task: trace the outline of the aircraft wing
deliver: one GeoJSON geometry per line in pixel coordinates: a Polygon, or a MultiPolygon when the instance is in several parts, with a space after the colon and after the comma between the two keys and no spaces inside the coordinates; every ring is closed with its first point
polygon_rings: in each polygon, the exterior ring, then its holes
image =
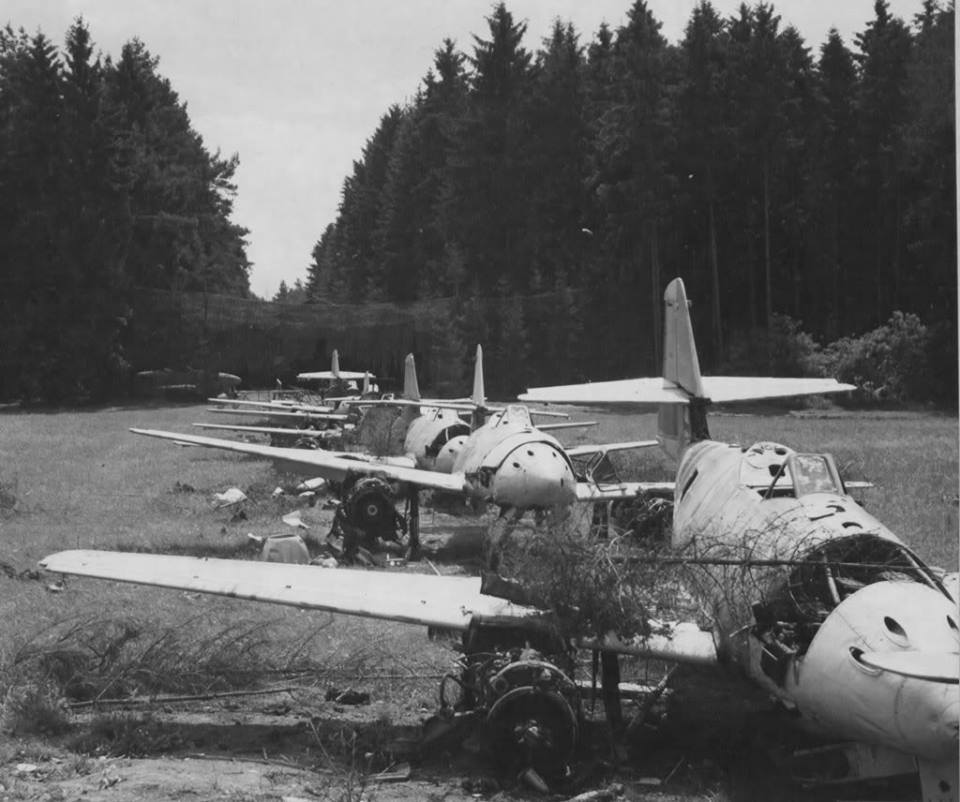
{"type": "MultiPolygon", "coordinates": [[[[465,631],[473,621],[510,618],[519,620],[539,618],[543,611],[482,593],[480,577],[444,576],[341,568],[325,569],[309,565],[89,550],[70,550],[49,555],[38,563],[42,569],[50,572],[196,592],[297,607],[465,631]]],[[[659,625],[656,633],[648,637],[621,638],[611,633],[604,638],[581,641],[578,646],[682,662],[709,663],[717,661],[712,635],[689,623],[659,625]]]]}
{"type": "Polygon", "coordinates": [[[423,409],[434,408],[448,409],[458,411],[470,412],[475,410],[477,406],[467,403],[442,401],[428,402],[424,400],[406,399],[402,398],[384,399],[344,398],[341,403],[350,406],[369,407],[373,406],[414,407],[423,409]]]}
{"type": "Polygon", "coordinates": [[[462,474],[446,474],[405,466],[359,454],[343,455],[324,451],[272,446],[162,431],[131,428],[132,433],[183,443],[220,449],[258,456],[279,461],[295,467],[301,472],[313,476],[318,476],[335,481],[341,481],[350,475],[364,475],[375,476],[389,480],[409,483],[427,489],[434,489],[457,493],[465,491],[465,481],[462,474]]]}
{"type": "MultiPolygon", "coordinates": [[[[687,404],[690,397],[685,390],[662,378],[640,378],[623,380],[532,388],[519,397],[526,402],[584,404],[687,404]]],[[[853,385],[840,383],[833,379],[813,378],[792,378],[704,376],[702,382],[704,397],[715,403],[843,392],[856,389],[853,385]]]]}
{"type": "Polygon", "coordinates": [[[270,411],[294,411],[323,413],[334,412],[334,407],[325,405],[321,406],[295,402],[258,401],[243,399],[215,398],[207,398],[208,403],[221,405],[227,408],[235,407],[240,408],[245,407],[270,411]]]}
{"type": "Polygon", "coordinates": [[[676,484],[672,481],[656,482],[634,482],[602,483],[582,481],[577,483],[576,494],[577,501],[591,503],[637,497],[645,494],[664,495],[673,493],[676,484]]]}
{"type": "Polygon", "coordinates": [[[74,550],[52,554],[42,560],[39,566],[51,572],[184,590],[326,611],[465,631],[474,617],[523,617],[537,614],[534,608],[518,606],[500,598],[480,594],[480,577],[445,576],[339,568],[327,569],[307,565],[87,550],[74,550]]]}
{"type": "Polygon", "coordinates": [[[575,457],[586,456],[598,453],[606,453],[612,451],[638,449],[652,447],[657,447],[660,443],[656,440],[643,440],[639,441],[629,441],[590,445],[583,445],[573,446],[565,448],[566,453],[571,457],[575,457]]]}
{"type": "Polygon", "coordinates": [[[262,418],[276,418],[298,420],[312,420],[345,421],[350,419],[349,415],[344,413],[324,412],[320,413],[271,409],[240,409],[206,408],[210,412],[224,414],[255,416],[262,418]]]}
{"type": "Polygon", "coordinates": [[[598,422],[594,420],[586,421],[566,421],[555,423],[537,424],[536,428],[542,431],[560,430],[564,429],[585,428],[596,426],[598,422]]]}
{"type": "Polygon", "coordinates": [[[260,434],[264,434],[297,437],[308,437],[322,439],[339,437],[342,432],[338,429],[317,430],[311,429],[301,429],[277,427],[251,426],[229,424],[195,423],[192,426],[204,429],[223,430],[260,434]]]}

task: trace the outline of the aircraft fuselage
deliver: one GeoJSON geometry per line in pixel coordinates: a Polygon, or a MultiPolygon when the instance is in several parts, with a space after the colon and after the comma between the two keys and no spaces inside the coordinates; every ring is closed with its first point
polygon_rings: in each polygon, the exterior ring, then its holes
{"type": "MultiPolygon", "coordinates": [[[[493,503],[503,509],[523,510],[532,509],[549,509],[569,506],[576,499],[576,480],[570,459],[557,439],[533,426],[527,408],[521,405],[511,405],[505,411],[495,413],[481,426],[467,436],[457,435],[447,440],[435,456],[434,469],[465,474],[472,498],[493,503]]],[[[429,432],[436,431],[424,424],[419,442],[425,442],[429,432]]]]}
{"type": "Polygon", "coordinates": [[[798,713],[806,728],[826,736],[879,745],[935,763],[956,758],[959,700],[955,666],[960,652],[956,605],[934,574],[889,530],[848,496],[830,455],[801,454],[779,444],[762,442],[747,448],[703,440],[686,449],[678,471],[675,492],[673,546],[698,562],[689,568],[693,589],[714,619],[719,654],[798,713]]]}

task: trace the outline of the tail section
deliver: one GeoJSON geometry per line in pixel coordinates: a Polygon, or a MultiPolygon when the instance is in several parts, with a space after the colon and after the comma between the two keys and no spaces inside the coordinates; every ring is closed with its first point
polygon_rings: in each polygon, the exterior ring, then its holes
{"type": "Polygon", "coordinates": [[[332,376],[334,380],[338,380],[340,378],[340,374],[339,359],[338,350],[334,349],[332,353],[331,360],[331,370],[332,376]]]}
{"type": "Polygon", "coordinates": [[[692,438],[701,439],[709,438],[705,412],[705,397],[697,352],[689,312],[689,304],[682,279],[678,277],[671,281],[665,290],[663,376],[664,383],[670,383],[683,391],[689,398],[689,404],[661,403],[658,407],[658,440],[665,453],[677,460],[692,438]],[[696,425],[691,425],[694,417],[696,425]]]}
{"type": "Polygon", "coordinates": [[[689,304],[682,279],[676,278],[668,284],[665,292],[663,378],[685,390],[692,397],[704,397],[703,385],[689,311],[689,304]]]}
{"type": "Polygon", "coordinates": [[[404,381],[402,398],[413,401],[420,401],[421,398],[416,371],[414,356],[411,353],[406,356],[404,364],[404,381]]]}
{"type": "Polygon", "coordinates": [[[369,396],[370,392],[371,379],[369,371],[365,371],[361,393],[362,397],[366,397],[369,396]]]}
{"type": "Polygon", "coordinates": [[[827,378],[794,378],[701,376],[684,285],[679,277],[667,286],[665,293],[663,379],[644,378],[536,388],[532,388],[519,397],[524,401],[597,405],[635,405],[641,408],[656,405],[659,411],[658,438],[665,451],[676,458],[691,441],[709,438],[706,419],[706,408],[711,403],[725,403],[843,392],[856,388],[827,378]]]}
{"type": "Polygon", "coordinates": [[[470,400],[479,407],[484,407],[486,403],[486,399],[484,382],[483,357],[482,347],[479,343],[476,348],[475,364],[472,395],[470,400]]]}

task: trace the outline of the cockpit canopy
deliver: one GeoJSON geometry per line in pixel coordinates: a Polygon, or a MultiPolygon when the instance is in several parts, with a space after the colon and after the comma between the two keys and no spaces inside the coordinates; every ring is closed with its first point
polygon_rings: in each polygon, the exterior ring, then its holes
{"type": "Polygon", "coordinates": [[[504,425],[514,425],[528,428],[532,428],[532,422],[528,408],[520,404],[509,404],[503,412],[499,414],[499,418],[495,425],[499,426],[504,425]]]}
{"type": "Polygon", "coordinates": [[[740,480],[742,484],[758,492],[763,498],[784,497],[799,498],[816,493],[846,494],[833,457],[829,454],[799,453],[785,446],[769,442],[758,442],[744,452],[740,472],[740,480]]]}

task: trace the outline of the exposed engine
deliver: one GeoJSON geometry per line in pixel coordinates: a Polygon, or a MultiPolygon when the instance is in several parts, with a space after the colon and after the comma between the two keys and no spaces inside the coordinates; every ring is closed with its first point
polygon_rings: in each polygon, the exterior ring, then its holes
{"type": "Polygon", "coordinates": [[[390,483],[377,477],[364,476],[344,485],[341,492],[342,500],[337,509],[330,534],[343,536],[344,554],[348,559],[354,557],[360,545],[371,547],[377,539],[399,542],[407,532],[407,520],[396,511],[396,495],[390,483]]]}
{"type": "Polygon", "coordinates": [[[460,674],[447,674],[440,686],[440,712],[425,725],[424,742],[429,743],[441,738],[462,737],[479,725],[483,741],[501,769],[512,775],[524,770],[533,770],[548,784],[565,778],[578,740],[581,724],[578,688],[557,662],[569,662],[569,654],[551,633],[509,623],[502,625],[487,623],[472,628],[464,637],[464,655],[459,659],[460,674]],[[544,654],[559,655],[555,663],[544,654]]]}
{"type": "Polygon", "coordinates": [[[882,581],[919,582],[943,590],[932,571],[900,543],[870,534],[859,534],[827,541],[811,550],[785,577],[783,584],[766,601],[753,605],[755,623],[752,632],[765,644],[761,664],[765,674],[782,686],[790,659],[804,655],[821,624],[835,607],[851,594],[868,585],[882,581]]]}

